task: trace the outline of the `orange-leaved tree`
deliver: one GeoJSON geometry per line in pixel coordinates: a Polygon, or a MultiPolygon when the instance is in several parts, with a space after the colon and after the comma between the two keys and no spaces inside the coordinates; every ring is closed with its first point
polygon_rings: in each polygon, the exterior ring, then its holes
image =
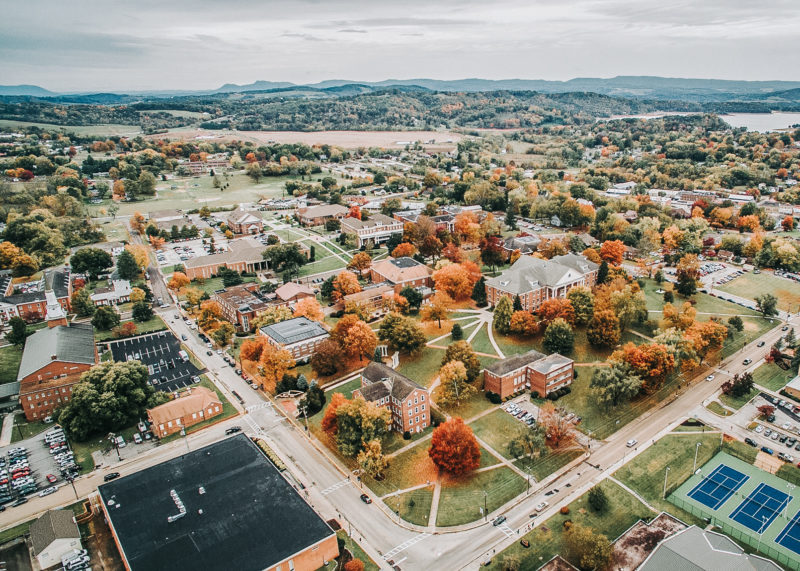
{"type": "Polygon", "coordinates": [[[259,336],[253,339],[248,339],[243,342],[240,348],[240,360],[257,361],[259,360],[264,347],[267,343],[267,338],[263,336],[259,336]]]}
{"type": "Polygon", "coordinates": [[[410,257],[414,255],[417,251],[416,247],[412,243],[404,242],[397,245],[391,253],[391,256],[395,258],[410,257]]]}
{"type": "Polygon", "coordinates": [[[520,310],[514,312],[511,316],[509,326],[509,330],[513,333],[520,335],[526,335],[528,336],[537,334],[539,330],[539,324],[533,314],[527,311],[520,310]]]}
{"type": "Polygon", "coordinates": [[[603,242],[600,249],[600,255],[601,259],[606,261],[610,264],[615,265],[620,265],[622,262],[625,250],[625,246],[623,242],[619,240],[608,240],[603,242]]]}
{"type": "Polygon", "coordinates": [[[321,424],[321,429],[327,434],[332,436],[336,434],[338,428],[336,412],[341,405],[349,401],[342,393],[334,393],[322,419],[321,424]]]}
{"type": "Polygon", "coordinates": [[[643,379],[646,390],[653,390],[659,387],[665,378],[675,367],[675,355],[666,345],[658,343],[648,343],[637,346],[632,343],[628,343],[608,357],[610,362],[626,362],[635,373],[643,379]]]}
{"type": "Polygon", "coordinates": [[[551,298],[542,303],[536,312],[544,324],[548,324],[557,318],[561,318],[574,326],[576,318],[575,312],[572,303],[569,299],[555,298],[551,298]]]}
{"type": "Polygon", "coordinates": [[[365,252],[358,252],[357,255],[356,253],[346,267],[350,270],[356,270],[362,273],[370,268],[372,260],[369,254],[365,252]]]}
{"type": "Polygon", "coordinates": [[[291,354],[287,350],[278,348],[265,342],[259,360],[259,371],[264,381],[265,386],[269,386],[274,389],[277,384],[294,364],[294,360],[291,354]]]}
{"type": "Polygon", "coordinates": [[[438,321],[438,326],[441,330],[441,320],[448,317],[450,308],[453,303],[453,299],[446,293],[442,291],[438,291],[422,309],[421,314],[422,321],[438,321]]]}
{"type": "Polygon", "coordinates": [[[373,356],[377,343],[377,337],[374,331],[363,321],[353,314],[346,314],[336,325],[332,333],[332,337],[340,346],[344,354],[350,357],[358,356],[361,362],[365,356],[373,356]]]}
{"type": "Polygon", "coordinates": [[[168,288],[174,291],[177,291],[189,285],[190,281],[186,274],[182,272],[174,272],[171,278],[168,283],[168,288]]]}
{"type": "Polygon", "coordinates": [[[322,322],[324,318],[324,313],[318,301],[313,297],[306,297],[297,302],[294,307],[294,316],[297,317],[303,316],[314,321],[322,322]]]}
{"type": "Polygon", "coordinates": [[[337,301],[348,295],[362,291],[362,289],[355,274],[346,270],[339,273],[333,281],[333,287],[332,298],[337,301]]]}
{"type": "Polygon", "coordinates": [[[471,428],[463,422],[461,418],[452,418],[435,429],[432,435],[431,444],[428,454],[436,466],[443,471],[453,475],[461,475],[479,468],[480,462],[480,448],[471,428]]]}
{"type": "Polygon", "coordinates": [[[463,300],[468,298],[472,293],[473,287],[478,278],[474,279],[469,270],[463,264],[450,264],[432,273],[436,291],[441,291],[445,293],[455,300],[463,300]]]}

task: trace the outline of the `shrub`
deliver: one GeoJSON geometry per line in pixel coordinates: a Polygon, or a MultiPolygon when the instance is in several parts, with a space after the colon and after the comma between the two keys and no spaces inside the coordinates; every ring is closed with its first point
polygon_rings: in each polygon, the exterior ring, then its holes
{"type": "Polygon", "coordinates": [[[431,422],[434,427],[438,427],[442,423],[446,421],[446,417],[437,409],[431,407],[431,422]]]}
{"type": "Polygon", "coordinates": [[[567,506],[562,506],[559,511],[563,515],[568,515],[570,512],[569,507],[567,506]]]}
{"type": "Polygon", "coordinates": [[[486,397],[491,403],[495,404],[499,404],[503,401],[499,394],[489,391],[486,393],[486,397]]]}
{"type": "Polygon", "coordinates": [[[409,440],[411,439],[411,435],[410,431],[404,431],[403,434],[403,439],[405,440],[409,440]]]}
{"type": "Polygon", "coordinates": [[[539,395],[538,391],[532,391],[531,395],[531,399],[534,400],[536,400],[540,398],[540,393],[539,395]]]}
{"type": "Polygon", "coordinates": [[[458,341],[456,340],[461,340],[463,337],[463,331],[461,325],[457,323],[453,325],[451,332],[451,336],[453,340],[458,341]]]}

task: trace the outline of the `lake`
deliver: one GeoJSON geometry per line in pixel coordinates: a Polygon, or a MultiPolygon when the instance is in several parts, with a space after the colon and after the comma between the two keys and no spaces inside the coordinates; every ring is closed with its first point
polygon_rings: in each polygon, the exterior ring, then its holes
{"type": "MultiPolygon", "coordinates": [[[[786,129],[795,124],[800,124],[800,113],[784,112],[776,112],[774,113],[741,113],[721,114],[720,117],[726,122],[733,127],[744,127],[748,130],[752,131],[765,132],[786,129]]],[[[608,119],[620,119],[633,118],[648,119],[659,118],[667,116],[694,115],[699,113],[663,112],[656,112],[652,113],[635,115],[614,115],[608,119]]]]}

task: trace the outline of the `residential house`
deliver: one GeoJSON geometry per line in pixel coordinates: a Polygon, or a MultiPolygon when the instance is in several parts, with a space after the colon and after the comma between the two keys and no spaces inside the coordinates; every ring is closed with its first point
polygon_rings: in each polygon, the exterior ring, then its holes
{"type": "Polygon", "coordinates": [[[216,275],[221,266],[239,272],[254,272],[267,269],[268,263],[262,255],[266,248],[258,241],[252,238],[242,238],[229,242],[227,251],[189,259],[184,262],[185,273],[190,280],[198,278],[208,279],[216,275]]]}
{"type": "Polygon", "coordinates": [[[262,312],[270,306],[269,301],[260,294],[259,285],[255,283],[248,283],[226,288],[213,293],[211,299],[219,304],[223,318],[233,324],[238,331],[246,332],[250,330],[252,321],[258,313],[262,312]]]}
{"type": "Polygon", "coordinates": [[[546,300],[554,298],[565,298],[570,288],[578,286],[594,286],[599,266],[580,255],[569,254],[555,257],[549,261],[529,256],[522,256],[508,269],[499,276],[486,280],[486,288],[487,300],[491,306],[495,305],[502,296],[514,297],[519,296],[524,310],[533,312],[546,300]]]}
{"type": "Polygon", "coordinates": [[[538,393],[542,398],[554,391],[571,384],[574,377],[574,364],[573,360],[556,353],[547,356],[534,350],[491,363],[484,371],[484,391],[499,394],[503,399],[525,389],[538,393]]]}
{"type": "Polygon", "coordinates": [[[30,524],[29,530],[31,546],[40,569],[61,565],[63,557],[82,548],[80,532],[71,509],[57,509],[46,511],[30,524]]]}
{"type": "Polygon", "coordinates": [[[25,288],[20,293],[14,293],[15,287],[12,281],[10,272],[0,272],[0,316],[6,324],[11,317],[17,316],[29,323],[42,321],[45,317],[47,309],[47,291],[52,292],[65,312],[69,312],[71,308],[72,285],[69,268],[64,267],[47,270],[38,282],[25,284],[25,288]]]}
{"type": "Polygon", "coordinates": [[[274,293],[275,297],[274,304],[292,306],[298,301],[310,297],[315,297],[315,293],[312,288],[305,284],[293,282],[287,282],[276,289],[274,293]]]}
{"type": "Polygon", "coordinates": [[[129,280],[112,280],[110,286],[97,288],[89,297],[96,306],[109,305],[120,305],[118,304],[129,302],[132,290],[129,280]]]}
{"type": "Polygon", "coordinates": [[[223,411],[223,404],[215,392],[207,388],[198,386],[190,388],[182,393],[177,398],[147,410],[148,419],[152,426],[156,437],[163,438],[199,423],[221,415],[223,411]]]}
{"type": "Polygon", "coordinates": [[[299,209],[297,216],[301,224],[305,226],[317,226],[325,224],[327,221],[332,219],[341,220],[345,218],[349,212],[348,208],[344,206],[335,204],[322,204],[322,205],[299,209]]]}
{"type": "Polygon", "coordinates": [[[369,270],[372,283],[387,282],[395,287],[397,293],[405,287],[416,287],[425,286],[430,287],[432,283],[432,270],[427,266],[410,257],[403,257],[399,258],[389,258],[373,263],[369,270]]]}
{"type": "Polygon", "coordinates": [[[371,361],[361,374],[361,387],[353,392],[353,397],[359,397],[378,406],[387,407],[391,412],[391,419],[392,429],[398,432],[419,432],[431,425],[430,410],[430,392],[425,388],[382,363],[371,361]]]}
{"type": "Polygon", "coordinates": [[[341,220],[342,232],[353,234],[357,236],[356,246],[359,248],[368,242],[375,244],[383,243],[388,241],[392,235],[403,234],[403,224],[399,221],[382,214],[371,214],[367,220],[360,220],[356,218],[348,217],[341,220]]]}
{"type": "Polygon", "coordinates": [[[264,227],[264,223],[261,217],[239,208],[228,214],[226,222],[229,229],[235,234],[241,235],[248,234],[257,234],[262,232],[264,227]]]}
{"type": "Polygon", "coordinates": [[[329,332],[319,323],[304,317],[297,317],[260,328],[259,335],[265,336],[270,344],[281,349],[285,349],[290,352],[295,361],[308,361],[318,345],[330,337],[329,332]]]}

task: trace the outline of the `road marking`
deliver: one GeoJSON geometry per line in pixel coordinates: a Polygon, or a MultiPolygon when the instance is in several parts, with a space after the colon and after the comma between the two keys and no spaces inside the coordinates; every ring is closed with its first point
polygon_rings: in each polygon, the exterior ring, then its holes
{"type": "Polygon", "coordinates": [[[397,546],[390,551],[383,555],[383,560],[388,560],[398,554],[407,549],[431,535],[432,534],[426,533],[422,533],[413,537],[397,546]]]}
{"type": "Polygon", "coordinates": [[[327,495],[349,484],[351,480],[345,479],[321,491],[321,495],[327,495]]]}
{"type": "Polygon", "coordinates": [[[248,413],[253,411],[272,407],[272,403],[270,402],[262,402],[262,403],[254,405],[249,406],[245,409],[248,413]]]}
{"type": "Polygon", "coordinates": [[[504,523],[503,525],[497,526],[499,530],[503,532],[507,537],[508,538],[512,538],[516,536],[516,535],[515,531],[506,524],[504,523]]]}
{"type": "Polygon", "coordinates": [[[253,431],[259,436],[263,435],[263,430],[260,425],[257,424],[249,415],[245,415],[243,418],[250,426],[253,431]]]}

